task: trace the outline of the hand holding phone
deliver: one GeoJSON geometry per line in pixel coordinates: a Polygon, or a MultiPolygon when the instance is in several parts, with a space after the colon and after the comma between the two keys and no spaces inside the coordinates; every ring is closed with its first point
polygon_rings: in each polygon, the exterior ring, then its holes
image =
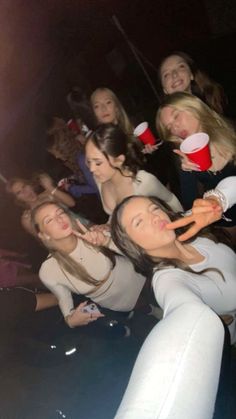
{"type": "Polygon", "coordinates": [[[82,308],[82,311],[86,313],[97,314],[101,314],[101,313],[96,304],[95,303],[91,303],[82,308]]]}

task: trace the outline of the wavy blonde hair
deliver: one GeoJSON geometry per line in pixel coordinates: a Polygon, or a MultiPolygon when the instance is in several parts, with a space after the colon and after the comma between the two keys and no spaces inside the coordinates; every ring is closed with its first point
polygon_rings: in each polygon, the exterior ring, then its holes
{"type": "Polygon", "coordinates": [[[179,143],[179,138],[171,134],[161,121],[161,112],[166,107],[172,107],[180,111],[188,111],[200,122],[201,130],[209,135],[210,142],[214,144],[218,150],[219,153],[224,156],[229,154],[232,161],[236,164],[236,134],[233,128],[229,122],[217,113],[197,97],[185,92],[177,92],[167,97],[159,108],[156,115],[156,127],[159,134],[162,139],[169,142],[179,143]]]}
{"type": "MultiPolygon", "coordinates": [[[[49,251],[51,256],[57,260],[59,266],[69,282],[69,280],[66,273],[68,273],[85,283],[85,284],[92,285],[95,287],[99,287],[101,283],[90,275],[86,270],[81,263],[78,262],[74,259],[68,254],[62,251],[57,249],[49,240],[45,240],[39,239],[43,244],[49,251]]],[[[63,210],[67,214],[71,221],[74,230],[80,232],[78,233],[83,233],[79,228],[75,218],[69,210],[64,205],[56,203],[49,201],[45,201],[32,209],[31,214],[31,218],[32,226],[37,236],[40,231],[39,225],[37,222],[37,214],[40,209],[48,205],[54,205],[59,208],[63,210]]],[[[116,263],[115,256],[114,252],[107,248],[90,245],[86,243],[87,248],[96,249],[109,258],[111,262],[111,266],[113,269],[116,263]]]]}
{"type": "Polygon", "coordinates": [[[96,94],[104,92],[108,94],[114,102],[116,106],[117,110],[117,118],[119,127],[128,135],[132,135],[133,133],[134,128],[125,110],[120,101],[116,95],[111,89],[104,87],[100,87],[95,90],[92,94],[90,98],[92,109],[94,107],[94,103],[96,95],[96,94]]]}

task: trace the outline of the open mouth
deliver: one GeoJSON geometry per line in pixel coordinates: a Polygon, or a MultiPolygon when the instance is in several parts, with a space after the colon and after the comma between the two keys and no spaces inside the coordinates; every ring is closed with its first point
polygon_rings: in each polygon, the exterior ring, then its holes
{"type": "Polygon", "coordinates": [[[186,139],[188,135],[188,132],[186,130],[182,130],[184,131],[181,131],[179,135],[182,139],[186,139]]]}

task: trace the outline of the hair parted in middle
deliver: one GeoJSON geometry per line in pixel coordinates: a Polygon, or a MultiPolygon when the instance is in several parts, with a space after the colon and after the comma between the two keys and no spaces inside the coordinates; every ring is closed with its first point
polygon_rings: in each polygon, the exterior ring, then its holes
{"type": "Polygon", "coordinates": [[[144,165],[145,161],[145,157],[141,151],[142,146],[140,142],[134,138],[131,142],[128,136],[119,126],[109,123],[111,124],[101,124],[89,137],[87,141],[91,141],[103,154],[109,161],[109,156],[115,158],[121,155],[126,156],[123,164],[123,168],[131,171],[134,176],[136,175],[138,170],[144,165]]]}
{"type": "MultiPolygon", "coordinates": [[[[125,198],[115,209],[113,212],[111,220],[111,233],[113,241],[116,245],[127,258],[131,260],[137,272],[151,279],[155,270],[159,270],[169,268],[177,268],[197,274],[202,274],[207,272],[210,270],[217,271],[224,280],[223,274],[218,269],[210,268],[197,272],[193,271],[187,264],[177,259],[167,258],[152,257],[147,254],[144,249],[137,244],[133,242],[126,232],[121,221],[123,212],[126,206],[130,201],[141,197],[149,200],[161,209],[161,210],[166,213],[172,222],[184,216],[182,213],[176,213],[164,202],[153,196],[137,196],[133,195],[125,198]]],[[[204,229],[196,235],[208,238],[216,242],[222,241],[222,242],[227,243],[227,238],[219,232],[219,236],[217,236],[218,230],[216,234],[208,229],[204,229]]],[[[176,236],[177,237],[187,231],[188,227],[181,227],[175,230],[176,236]]],[[[186,244],[191,242],[197,237],[195,236],[185,242],[186,244]]]]}
{"type": "Polygon", "coordinates": [[[95,100],[96,94],[101,93],[103,92],[108,94],[114,102],[116,106],[117,112],[117,116],[118,124],[123,131],[128,135],[132,135],[133,133],[134,128],[123,106],[117,96],[111,89],[104,87],[100,87],[95,90],[92,94],[90,98],[91,104],[93,106],[95,100]]]}
{"type": "MultiPolygon", "coordinates": [[[[50,255],[56,259],[62,271],[68,273],[77,278],[86,284],[95,286],[99,286],[99,281],[98,281],[90,275],[88,273],[81,263],[78,262],[65,252],[56,248],[56,246],[52,244],[52,240],[45,240],[39,239],[50,252],[50,255]]],[[[59,203],[55,203],[51,201],[44,201],[38,205],[33,208],[31,212],[31,220],[33,228],[37,235],[41,232],[40,227],[37,221],[37,215],[40,210],[45,207],[49,205],[53,205],[61,209],[67,214],[71,221],[74,230],[79,232],[80,234],[84,233],[80,230],[75,218],[69,209],[64,205],[59,203]]],[[[85,245],[90,248],[99,251],[104,255],[110,259],[112,269],[116,263],[115,256],[115,252],[114,252],[108,248],[95,246],[91,244],[85,243],[85,245]]]]}

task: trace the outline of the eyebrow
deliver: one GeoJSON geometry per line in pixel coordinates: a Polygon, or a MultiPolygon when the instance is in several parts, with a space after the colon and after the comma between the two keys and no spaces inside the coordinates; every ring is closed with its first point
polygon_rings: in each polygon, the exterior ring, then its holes
{"type": "Polygon", "coordinates": [[[134,216],[131,220],[131,225],[135,222],[138,217],[141,217],[139,216],[143,213],[141,212],[140,212],[134,216]]]}

